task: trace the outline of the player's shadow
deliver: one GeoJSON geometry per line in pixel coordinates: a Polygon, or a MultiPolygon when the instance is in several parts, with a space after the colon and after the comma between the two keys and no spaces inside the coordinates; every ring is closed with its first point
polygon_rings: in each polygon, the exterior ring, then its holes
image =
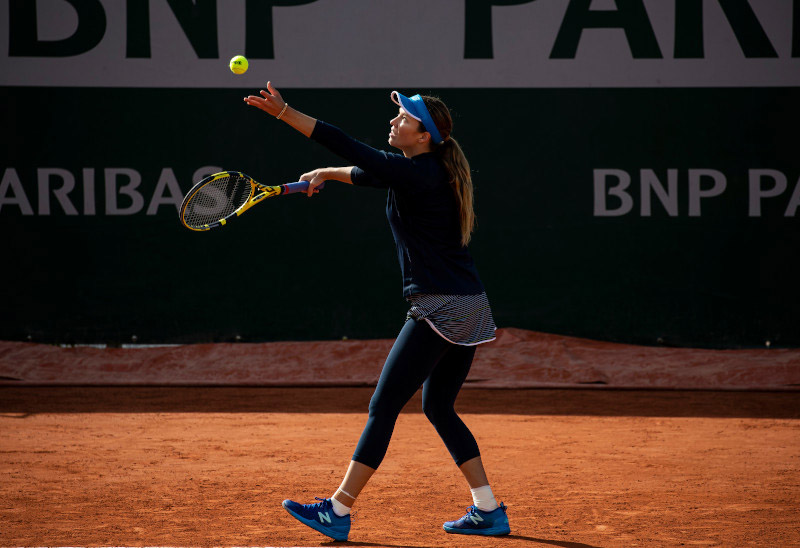
{"type": "MultiPolygon", "coordinates": [[[[602,548],[597,546],[577,542],[543,539],[519,535],[510,534],[498,538],[505,538],[533,542],[541,544],[556,546],[564,548],[602,548]]],[[[324,542],[322,546],[352,546],[375,547],[402,548],[424,548],[424,546],[417,545],[411,546],[381,543],[379,544],[367,542],[339,541],[324,542]]]]}
{"type": "Polygon", "coordinates": [[[543,539],[512,534],[506,536],[506,538],[521,540],[566,548],[602,548],[600,547],[578,542],[566,541],[543,539]]]}
{"type": "Polygon", "coordinates": [[[342,541],[331,541],[322,543],[322,546],[329,546],[333,547],[338,546],[353,546],[376,547],[399,548],[426,548],[423,546],[416,545],[412,546],[396,544],[379,543],[381,544],[366,542],[342,541]]]}

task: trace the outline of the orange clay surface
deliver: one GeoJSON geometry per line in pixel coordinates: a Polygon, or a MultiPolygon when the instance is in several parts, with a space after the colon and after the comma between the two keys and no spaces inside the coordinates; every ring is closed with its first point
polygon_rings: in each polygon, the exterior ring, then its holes
{"type": "Polygon", "coordinates": [[[457,407],[478,440],[496,496],[508,505],[512,535],[493,539],[447,535],[441,527],[444,521],[460,517],[471,500],[466,483],[422,413],[418,394],[401,414],[385,461],[358,501],[349,543],[337,543],[296,522],[279,506],[284,497],[310,503],[314,496],[330,496],[338,485],[363,427],[371,388],[101,387],[0,387],[0,537],[1,546],[317,546],[338,545],[408,547],[439,546],[535,547],[644,546],[800,546],[800,394],[796,392],[469,389],[462,392],[457,407]]]}
{"type": "MultiPolygon", "coordinates": [[[[63,348],[51,345],[20,342],[0,341],[0,386],[73,385],[266,386],[274,387],[375,386],[393,339],[375,339],[371,340],[203,344],[149,348],[63,348]]],[[[577,387],[730,390],[800,390],[800,348],[760,348],[725,350],[641,346],[592,340],[511,328],[498,329],[496,341],[479,346],[465,388],[573,388],[577,387]]]]}

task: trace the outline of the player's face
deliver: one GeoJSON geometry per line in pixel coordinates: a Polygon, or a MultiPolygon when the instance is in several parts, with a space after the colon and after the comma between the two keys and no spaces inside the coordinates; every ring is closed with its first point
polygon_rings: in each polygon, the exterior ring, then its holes
{"type": "Polygon", "coordinates": [[[402,109],[399,109],[398,115],[390,121],[390,131],[388,141],[390,145],[404,151],[419,145],[420,141],[424,134],[424,128],[421,123],[410,116],[402,109]]]}

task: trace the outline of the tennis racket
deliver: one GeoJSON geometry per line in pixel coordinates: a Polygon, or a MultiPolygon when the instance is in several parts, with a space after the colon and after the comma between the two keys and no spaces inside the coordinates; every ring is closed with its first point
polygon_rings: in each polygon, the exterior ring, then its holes
{"type": "MultiPolygon", "coordinates": [[[[266,186],[259,183],[244,173],[235,171],[225,171],[213,174],[196,183],[184,198],[180,210],[180,222],[187,228],[194,231],[203,231],[223,226],[266,198],[308,191],[309,181],[294,182],[276,186],[266,186]]],[[[323,184],[316,188],[323,188],[323,184]]]]}

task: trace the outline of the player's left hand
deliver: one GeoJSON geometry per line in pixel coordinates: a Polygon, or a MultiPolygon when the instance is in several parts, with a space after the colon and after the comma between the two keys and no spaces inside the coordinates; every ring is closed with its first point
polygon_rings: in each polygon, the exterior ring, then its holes
{"type": "Polygon", "coordinates": [[[244,102],[262,110],[273,116],[278,116],[284,107],[285,103],[279,91],[272,86],[271,82],[267,82],[267,90],[260,90],[261,97],[255,95],[251,95],[244,98],[244,102]]]}

